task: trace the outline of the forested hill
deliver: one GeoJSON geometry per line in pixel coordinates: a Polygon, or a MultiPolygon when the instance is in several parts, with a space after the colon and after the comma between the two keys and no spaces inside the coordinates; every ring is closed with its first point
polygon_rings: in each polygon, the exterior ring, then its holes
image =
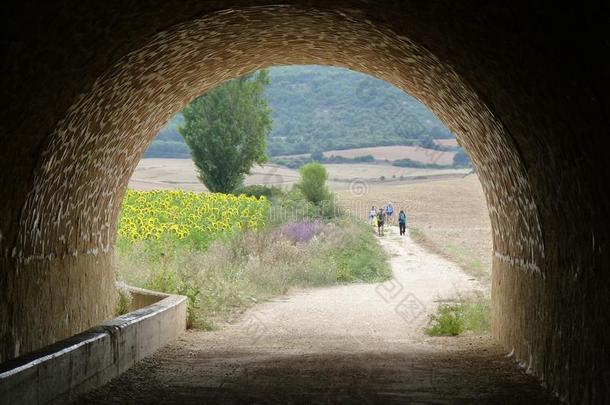
{"type": "MultiPolygon", "coordinates": [[[[370,146],[395,145],[429,144],[431,138],[451,138],[451,134],[429,109],[412,97],[382,80],[343,68],[316,66],[285,66],[270,68],[271,82],[266,91],[273,118],[273,129],[267,142],[270,155],[298,154],[310,152],[370,146]]],[[[189,157],[188,149],[177,130],[183,119],[179,113],[162,130],[146,152],[145,157],[189,157]]]]}

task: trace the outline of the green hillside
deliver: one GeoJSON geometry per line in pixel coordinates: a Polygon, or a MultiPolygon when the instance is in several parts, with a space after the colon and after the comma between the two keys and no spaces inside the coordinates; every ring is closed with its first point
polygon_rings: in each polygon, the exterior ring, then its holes
{"type": "MultiPolygon", "coordinates": [[[[401,144],[406,145],[418,144],[429,145],[431,138],[449,138],[453,136],[428,108],[414,98],[382,80],[343,68],[316,66],[284,66],[270,68],[271,82],[266,91],[273,117],[273,128],[268,141],[268,149],[271,156],[360,147],[401,144]]],[[[178,113],[159,133],[146,152],[144,157],[189,157],[189,151],[177,130],[182,121],[182,116],[178,113]]]]}

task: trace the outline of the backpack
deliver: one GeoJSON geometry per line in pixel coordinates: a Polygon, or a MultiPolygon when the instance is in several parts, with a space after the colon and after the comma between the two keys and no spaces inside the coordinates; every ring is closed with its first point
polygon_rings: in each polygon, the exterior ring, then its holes
{"type": "Polygon", "coordinates": [[[383,222],[383,213],[378,213],[377,216],[377,218],[379,222],[383,222]]]}
{"type": "Polygon", "coordinates": [[[406,214],[404,213],[400,213],[399,216],[399,222],[404,223],[406,222],[406,214]]]}

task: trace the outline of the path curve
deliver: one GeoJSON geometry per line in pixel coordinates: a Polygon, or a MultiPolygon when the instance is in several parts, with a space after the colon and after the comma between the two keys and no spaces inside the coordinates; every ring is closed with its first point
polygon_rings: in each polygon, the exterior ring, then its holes
{"type": "Polygon", "coordinates": [[[238,321],[214,332],[188,331],[177,341],[140,363],[116,380],[83,398],[80,403],[135,403],[139,404],[180,403],[187,404],[224,403],[432,403],[437,404],[474,403],[549,403],[554,402],[540,387],[537,381],[520,370],[488,336],[471,336],[452,338],[433,338],[425,336],[423,329],[438,300],[485,291],[483,287],[454,264],[426,251],[407,236],[399,237],[396,227],[389,227],[386,236],[378,239],[389,255],[394,278],[382,284],[356,284],[300,291],[257,305],[244,313],[238,321]]]}

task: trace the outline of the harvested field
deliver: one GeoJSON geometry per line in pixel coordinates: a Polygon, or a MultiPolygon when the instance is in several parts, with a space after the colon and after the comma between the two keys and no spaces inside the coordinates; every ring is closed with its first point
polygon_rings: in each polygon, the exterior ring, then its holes
{"type": "Polygon", "coordinates": [[[366,217],[372,205],[379,207],[392,202],[396,211],[404,209],[408,217],[408,226],[415,241],[459,264],[466,272],[487,283],[491,270],[492,246],[491,227],[485,199],[480,183],[474,173],[465,178],[414,183],[392,184],[362,184],[360,188],[339,191],[338,195],[342,204],[361,217],[366,217]]]}
{"type": "Polygon", "coordinates": [[[439,145],[443,146],[452,147],[458,147],[459,145],[456,139],[454,138],[450,138],[452,139],[435,139],[434,142],[439,145]]]}
{"type": "Polygon", "coordinates": [[[353,158],[366,155],[371,155],[377,160],[384,160],[393,161],[403,159],[409,159],[423,163],[429,164],[450,165],[453,163],[453,158],[456,152],[446,152],[414,146],[378,146],[380,147],[361,148],[342,150],[333,150],[324,152],[324,156],[329,157],[334,155],[349,158],[353,158]]]}
{"type": "MultiPolygon", "coordinates": [[[[407,182],[461,176],[469,172],[469,169],[434,169],[402,168],[384,164],[366,164],[331,164],[325,165],[329,173],[330,187],[334,190],[348,189],[352,183],[365,181],[369,183],[381,182],[382,175],[385,182],[407,182]]],[[[193,191],[206,191],[205,187],[198,180],[195,166],[191,159],[173,159],[153,158],[151,159],[142,159],[138,165],[130,180],[129,187],[138,190],[163,189],[181,189],[193,191]]],[[[299,178],[298,170],[272,164],[261,166],[254,166],[245,182],[247,185],[254,184],[260,184],[282,186],[288,187],[297,182],[299,178]]]]}

